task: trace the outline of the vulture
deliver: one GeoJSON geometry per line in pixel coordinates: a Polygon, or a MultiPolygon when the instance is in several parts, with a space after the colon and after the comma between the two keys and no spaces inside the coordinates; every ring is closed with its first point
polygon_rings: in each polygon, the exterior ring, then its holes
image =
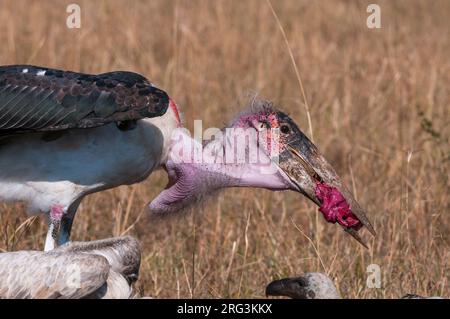
{"type": "MultiPolygon", "coordinates": [[[[324,274],[319,272],[308,272],[301,276],[297,277],[279,279],[271,282],[270,284],[266,286],[266,296],[281,296],[288,297],[292,299],[342,299],[336,288],[331,278],[324,274]]],[[[413,294],[407,294],[400,299],[444,299],[438,296],[426,297],[413,294]]]]}
{"type": "Polygon", "coordinates": [[[138,278],[141,256],[138,242],[132,237],[126,236],[88,242],[71,242],[47,252],[39,251],[24,251],[0,253],[0,298],[5,299],[125,299],[132,297],[131,284],[135,282],[138,278]]]}

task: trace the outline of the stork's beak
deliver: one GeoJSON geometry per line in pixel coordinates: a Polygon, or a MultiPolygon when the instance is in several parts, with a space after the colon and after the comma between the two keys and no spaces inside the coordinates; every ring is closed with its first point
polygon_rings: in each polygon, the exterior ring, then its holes
{"type": "Polygon", "coordinates": [[[376,235],[375,231],[362,209],[352,194],[344,185],[342,181],[333,168],[319,152],[317,148],[297,127],[294,123],[290,123],[291,131],[285,142],[285,148],[280,155],[278,165],[290,179],[294,186],[295,190],[301,193],[320,206],[320,210],[328,222],[337,222],[352,236],[360,243],[367,248],[367,246],[358,234],[359,227],[365,226],[374,237],[376,235]]]}

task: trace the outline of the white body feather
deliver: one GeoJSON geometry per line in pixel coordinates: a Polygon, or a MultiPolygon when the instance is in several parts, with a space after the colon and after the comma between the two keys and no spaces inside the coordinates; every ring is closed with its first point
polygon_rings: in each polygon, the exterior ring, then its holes
{"type": "Polygon", "coordinates": [[[170,107],[162,117],[139,120],[135,128],[128,131],[120,131],[114,123],[97,128],[69,130],[60,137],[52,141],[43,141],[43,133],[25,134],[0,139],[0,201],[21,201],[26,203],[30,214],[43,213],[48,213],[53,205],[61,205],[66,209],[77,200],[90,193],[124,184],[130,184],[138,182],[144,179],[164,161],[167,155],[171,134],[178,124],[174,111],[170,107]]]}

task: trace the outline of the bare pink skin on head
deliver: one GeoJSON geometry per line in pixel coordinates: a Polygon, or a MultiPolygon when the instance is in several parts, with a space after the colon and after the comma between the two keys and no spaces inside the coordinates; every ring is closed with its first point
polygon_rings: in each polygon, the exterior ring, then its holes
{"type": "Polygon", "coordinates": [[[327,184],[318,182],[316,185],[315,193],[317,197],[322,203],[319,210],[323,215],[327,222],[334,223],[338,222],[341,226],[348,227],[358,230],[362,227],[362,223],[358,219],[351,210],[349,205],[343,196],[338,190],[337,188],[327,185],[327,184]]]}

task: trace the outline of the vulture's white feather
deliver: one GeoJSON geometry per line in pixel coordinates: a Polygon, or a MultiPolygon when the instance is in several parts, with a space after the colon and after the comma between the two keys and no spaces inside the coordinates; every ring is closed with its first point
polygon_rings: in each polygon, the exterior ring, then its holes
{"type": "Polygon", "coordinates": [[[111,298],[129,298],[132,292],[131,285],[138,277],[140,262],[140,253],[139,246],[136,240],[130,237],[121,237],[89,242],[72,242],[48,252],[34,251],[24,251],[0,253],[0,298],[21,298],[46,299],[63,298],[67,299],[90,298],[100,299],[111,298]]]}

